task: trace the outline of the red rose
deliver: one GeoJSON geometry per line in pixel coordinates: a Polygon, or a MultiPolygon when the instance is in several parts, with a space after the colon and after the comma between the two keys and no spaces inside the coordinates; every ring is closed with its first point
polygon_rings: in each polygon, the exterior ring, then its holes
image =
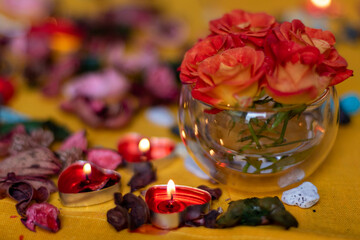
{"type": "Polygon", "coordinates": [[[315,47],[319,50],[322,55],[323,61],[319,65],[317,70],[319,71],[321,75],[325,75],[331,78],[330,85],[334,85],[339,83],[343,81],[352,75],[353,71],[347,69],[347,63],[345,59],[339,55],[337,51],[334,47],[335,42],[335,37],[331,32],[307,27],[299,20],[294,20],[291,22],[284,22],[278,26],[274,27],[273,32],[276,37],[278,41],[291,41],[295,42],[304,46],[311,46],[315,47]]]}
{"type": "Polygon", "coordinates": [[[204,59],[198,66],[198,72],[199,78],[192,91],[193,97],[207,103],[220,108],[225,107],[233,107],[235,106],[246,107],[252,103],[252,98],[257,94],[259,85],[259,80],[263,74],[264,53],[261,51],[257,51],[250,47],[246,46],[226,50],[213,56],[204,59]]]}
{"type": "Polygon", "coordinates": [[[228,34],[240,35],[241,39],[248,42],[248,40],[258,46],[263,46],[263,40],[267,33],[272,27],[275,23],[275,18],[265,13],[252,13],[246,12],[242,10],[233,10],[233,11],[225,15],[221,18],[214,20],[210,21],[210,29],[212,33],[221,35],[228,34]]]}
{"type": "MultiPolygon", "coordinates": [[[[228,49],[235,46],[234,39],[229,36],[224,36],[219,35],[215,36],[211,36],[204,39],[195,44],[191,49],[186,52],[183,60],[181,65],[179,69],[180,71],[180,78],[183,83],[195,83],[198,78],[198,74],[197,70],[199,63],[205,59],[218,53],[224,50],[224,49],[228,49]]],[[[244,45],[239,42],[238,45],[244,45]]]]}
{"type": "Polygon", "coordinates": [[[271,48],[275,57],[274,64],[275,64],[273,72],[266,74],[266,91],[275,101],[287,104],[300,104],[309,102],[315,99],[330,85],[331,78],[318,70],[323,58],[319,51],[316,47],[308,46],[303,46],[294,42],[288,41],[281,41],[272,45],[271,48]]]}

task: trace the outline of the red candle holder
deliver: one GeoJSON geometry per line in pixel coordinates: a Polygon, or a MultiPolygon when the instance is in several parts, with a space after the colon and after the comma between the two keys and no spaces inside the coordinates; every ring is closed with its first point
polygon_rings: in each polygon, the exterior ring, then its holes
{"type": "Polygon", "coordinates": [[[145,200],[148,206],[150,211],[151,223],[155,226],[162,229],[173,229],[181,226],[184,222],[188,207],[194,205],[200,205],[201,211],[203,213],[207,213],[210,208],[211,199],[211,195],[206,191],[200,189],[187,186],[177,185],[174,192],[172,194],[172,198],[168,193],[168,185],[155,185],[147,190],[145,197],[145,200]]]}
{"type": "Polygon", "coordinates": [[[176,144],[175,142],[168,138],[162,138],[156,137],[146,138],[140,134],[134,133],[130,133],[121,138],[118,143],[118,151],[123,157],[127,163],[131,165],[134,164],[150,161],[156,165],[164,163],[162,162],[167,162],[173,157],[176,144]]]}
{"type": "Polygon", "coordinates": [[[86,206],[92,205],[108,201],[112,199],[115,192],[119,191],[121,175],[113,170],[103,169],[90,162],[80,160],[76,162],[65,169],[60,175],[58,181],[59,196],[63,205],[71,207],[86,206]],[[87,166],[89,170],[86,170],[87,166]]]}

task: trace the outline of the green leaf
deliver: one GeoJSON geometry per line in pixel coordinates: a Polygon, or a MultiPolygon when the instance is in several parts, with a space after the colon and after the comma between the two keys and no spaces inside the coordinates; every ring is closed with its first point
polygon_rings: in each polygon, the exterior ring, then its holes
{"type": "Polygon", "coordinates": [[[296,219],[288,212],[286,211],[284,206],[278,197],[271,197],[259,198],[253,197],[255,198],[251,198],[230,202],[228,209],[216,222],[218,227],[222,228],[233,227],[239,225],[250,225],[252,226],[266,224],[277,224],[282,226],[287,229],[291,227],[297,227],[298,223],[296,219]]]}

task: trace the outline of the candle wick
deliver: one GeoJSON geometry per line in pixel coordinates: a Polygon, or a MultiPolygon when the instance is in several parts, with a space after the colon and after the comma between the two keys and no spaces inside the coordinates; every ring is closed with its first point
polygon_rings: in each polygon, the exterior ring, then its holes
{"type": "Polygon", "coordinates": [[[89,180],[88,174],[85,174],[86,181],[90,181],[89,180]]]}
{"type": "Polygon", "coordinates": [[[173,194],[171,192],[171,197],[170,201],[173,202],[173,194]]]}

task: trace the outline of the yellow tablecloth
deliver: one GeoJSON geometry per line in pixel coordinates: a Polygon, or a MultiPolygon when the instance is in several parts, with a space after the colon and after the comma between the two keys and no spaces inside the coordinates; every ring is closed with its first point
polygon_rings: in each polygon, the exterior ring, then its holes
{"type": "MultiPolygon", "coordinates": [[[[309,209],[302,209],[290,206],[285,206],[297,219],[300,227],[287,230],[277,226],[268,226],[248,227],[242,226],[229,229],[181,228],[162,235],[155,235],[131,233],[125,230],[118,232],[106,222],[106,211],[114,206],[113,201],[94,206],[79,208],[68,208],[61,205],[58,193],[52,194],[49,202],[60,208],[61,229],[58,233],[54,234],[38,228],[36,233],[30,232],[22,224],[15,208],[15,202],[9,199],[0,200],[0,239],[65,239],[158,239],[162,238],[181,239],[286,239],[360,239],[360,148],[359,144],[360,130],[360,114],[353,117],[350,125],[340,127],[335,144],[325,162],[308,180],[317,186],[320,196],[320,201],[313,207],[309,209]]],[[[161,136],[172,137],[168,129],[154,125],[146,120],[144,113],[140,113],[134,121],[124,130],[96,130],[86,127],[75,117],[61,112],[57,107],[60,99],[46,99],[36,92],[31,91],[25,88],[20,88],[15,99],[11,104],[15,109],[34,118],[42,119],[50,117],[67,126],[74,131],[85,128],[88,133],[89,140],[93,146],[98,145],[115,148],[119,138],[127,132],[137,132],[149,136],[161,136]]],[[[235,8],[241,8],[252,11],[264,11],[276,15],[285,10],[285,6],[295,8],[301,1],[272,1],[267,0],[255,1],[217,1],[211,0],[193,1],[189,0],[177,1],[156,0],[154,4],[164,9],[170,14],[180,15],[185,21],[190,22],[190,38],[194,39],[205,35],[207,29],[206,22],[211,18],[218,17],[225,12],[235,8]]],[[[184,167],[183,159],[177,157],[170,165],[158,170],[158,181],[154,184],[165,184],[170,177],[178,184],[194,186],[204,184],[212,186],[208,182],[193,175],[184,167]]],[[[360,44],[339,43],[337,47],[340,53],[348,60],[350,69],[355,69],[355,77],[341,84],[337,88],[340,95],[349,91],[360,92],[360,84],[357,74],[358,64],[360,60],[360,44]]],[[[111,5],[113,1],[72,1],[68,0],[63,2],[64,6],[74,5],[62,10],[72,12],[80,11],[78,5],[86,4],[89,11],[96,11],[96,4],[111,5]]],[[[247,194],[240,192],[235,192],[222,187],[224,193],[220,200],[214,203],[214,207],[221,206],[226,209],[226,201],[229,197],[233,200],[247,197],[264,196],[260,194],[247,194]]],[[[351,19],[358,20],[356,13],[356,0],[337,2],[344,5],[343,9],[351,19]]],[[[124,169],[118,170],[122,176],[122,192],[126,194],[130,190],[126,185],[131,176],[131,171],[124,169]]],[[[281,196],[281,192],[267,193],[266,196],[281,196]]],[[[177,107],[173,107],[174,115],[177,107]]]]}

